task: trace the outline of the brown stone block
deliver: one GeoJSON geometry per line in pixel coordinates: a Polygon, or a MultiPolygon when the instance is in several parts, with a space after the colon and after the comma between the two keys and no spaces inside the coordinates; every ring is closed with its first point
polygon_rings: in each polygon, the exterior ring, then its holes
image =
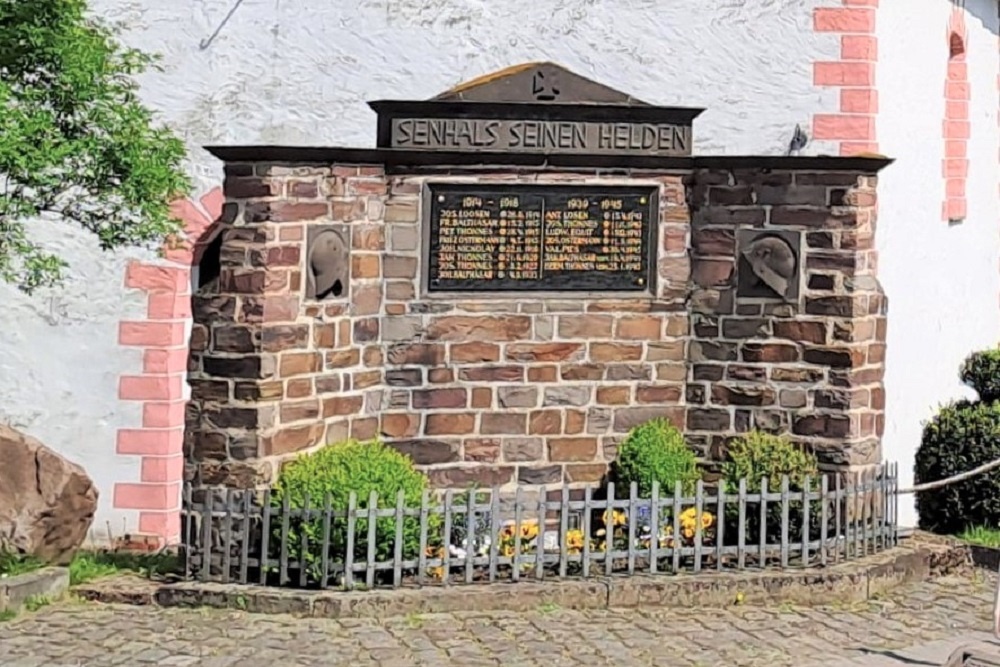
{"type": "Polygon", "coordinates": [[[530,413],[528,424],[528,432],[533,435],[547,435],[562,433],[562,412],[558,410],[538,410],[530,413]]]}
{"type": "Polygon", "coordinates": [[[220,271],[219,283],[221,291],[232,294],[263,294],[267,280],[267,272],[263,270],[243,269],[231,269],[223,267],[220,271]]]}
{"type": "Polygon", "coordinates": [[[658,341],[662,336],[664,321],[662,317],[655,315],[648,315],[644,316],[623,316],[618,319],[615,326],[615,338],[627,340],[653,340],[658,341]]]}
{"type": "Polygon", "coordinates": [[[719,381],[724,377],[725,371],[725,366],[713,364],[694,364],[692,371],[693,379],[697,381],[719,381]]]}
{"type": "Polygon", "coordinates": [[[815,251],[807,253],[806,260],[806,269],[812,271],[834,271],[851,275],[858,267],[858,256],[852,253],[821,252],[815,251]]]}
{"type": "Polygon", "coordinates": [[[595,362],[607,362],[638,361],[642,359],[643,353],[643,347],[641,343],[591,343],[589,347],[589,355],[591,360],[595,362]]]}
{"type": "Polygon", "coordinates": [[[475,438],[465,440],[463,444],[463,460],[470,462],[487,463],[495,463],[500,459],[501,439],[491,438],[475,438]]]}
{"type": "Polygon", "coordinates": [[[362,221],[366,219],[367,213],[367,201],[363,199],[354,199],[345,201],[333,201],[331,204],[331,219],[335,221],[344,222],[362,221]]]}
{"type": "Polygon", "coordinates": [[[386,203],[385,211],[383,218],[385,222],[418,222],[418,201],[414,198],[391,198],[386,203]]]}
{"type": "Polygon", "coordinates": [[[803,354],[803,360],[807,363],[835,368],[850,368],[864,365],[866,353],[864,348],[825,347],[821,348],[806,348],[803,354]]]}
{"type": "Polygon", "coordinates": [[[489,366],[460,368],[458,376],[461,381],[472,382],[520,382],[524,380],[525,371],[523,366],[489,366]]]}
{"type": "Polygon", "coordinates": [[[584,357],[585,351],[584,345],[580,343],[566,343],[555,342],[551,343],[514,343],[506,346],[506,359],[514,361],[531,362],[579,361],[584,357]]]}
{"type": "Polygon", "coordinates": [[[334,396],[323,401],[323,417],[326,418],[337,416],[353,415],[359,413],[363,406],[363,398],[360,396],[334,396]]]}
{"type": "Polygon", "coordinates": [[[411,438],[419,433],[420,423],[420,416],[418,413],[406,412],[404,413],[383,413],[381,417],[381,431],[382,435],[388,438],[411,438]]]}
{"type": "Polygon", "coordinates": [[[689,351],[689,360],[693,362],[712,361],[736,361],[738,357],[737,346],[735,343],[729,343],[695,340],[690,342],[689,351]]]}
{"type": "Polygon", "coordinates": [[[360,361],[360,352],[356,347],[351,349],[336,351],[330,351],[325,353],[325,369],[338,369],[356,366],[360,361]]]}
{"type": "Polygon", "coordinates": [[[583,433],[587,420],[587,414],[581,411],[575,410],[567,410],[565,416],[564,434],[569,435],[574,435],[583,433]]]}
{"type": "Polygon", "coordinates": [[[766,319],[754,318],[723,318],[721,324],[723,337],[733,339],[758,338],[762,338],[770,337],[771,321],[766,319]]]}
{"type": "Polygon", "coordinates": [[[416,277],[417,271],[417,258],[408,256],[390,255],[385,257],[384,268],[384,277],[388,279],[412,279],[416,277]]]}
{"type": "Polygon", "coordinates": [[[410,440],[392,441],[387,444],[407,456],[417,465],[437,465],[461,461],[460,452],[460,446],[457,441],[432,439],[408,439],[410,440]]]}
{"type": "Polygon", "coordinates": [[[288,403],[285,403],[280,406],[280,422],[285,423],[318,418],[320,413],[320,404],[318,400],[308,400],[288,403]]]}
{"type": "Polygon", "coordinates": [[[553,365],[530,367],[527,370],[528,381],[534,383],[538,383],[555,382],[558,378],[558,367],[553,365]]]}
{"type": "Polygon", "coordinates": [[[204,420],[209,424],[218,429],[234,429],[255,430],[260,424],[260,416],[256,408],[248,408],[224,406],[206,408],[202,413],[204,420]]]}
{"type": "Polygon", "coordinates": [[[669,283],[677,283],[686,284],[691,276],[691,263],[690,258],[686,256],[672,256],[661,257],[658,263],[658,276],[669,283]]]}
{"type": "Polygon", "coordinates": [[[313,344],[319,348],[331,348],[335,347],[336,343],[337,325],[333,324],[324,324],[316,323],[313,328],[313,344]]]}
{"type": "Polygon", "coordinates": [[[757,363],[784,363],[795,362],[800,359],[800,351],[798,347],[793,345],[777,344],[767,344],[747,343],[742,346],[741,351],[741,359],[746,362],[757,363]]]}
{"type": "MultiPolygon", "coordinates": [[[[356,250],[372,252],[382,252],[385,248],[385,233],[383,225],[372,225],[359,224],[351,226],[351,240],[352,248],[356,250]]],[[[386,262],[386,271],[388,272],[389,259],[387,257],[386,262]]],[[[411,276],[398,276],[405,278],[411,276]]]]}
{"type": "Polygon", "coordinates": [[[884,343],[876,343],[868,346],[867,351],[867,363],[870,365],[881,364],[885,362],[886,346],[884,343]]]}
{"type": "Polygon", "coordinates": [[[681,388],[676,385],[647,385],[636,387],[636,402],[643,404],[653,404],[678,403],[681,399],[681,388]]]}
{"type": "Polygon", "coordinates": [[[445,346],[440,344],[414,343],[404,343],[390,346],[387,353],[387,359],[390,364],[404,366],[410,365],[429,366],[438,366],[444,363],[446,356],[445,346]]]}
{"type": "Polygon", "coordinates": [[[708,203],[711,205],[734,206],[749,206],[754,204],[754,189],[748,186],[711,186],[708,190],[708,203]]]}
{"type": "Polygon", "coordinates": [[[830,249],[834,248],[834,234],[830,232],[809,232],[806,236],[806,243],[809,249],[830,249]]]}
{"type": "Polygon", "coordinates": [[[379,313],[381,308],[382,300],[382,293],[380,285],[355,285],[351,291],[352,314],[357,316],[372,315],[379,313]]]}
{"type": "Polygon", "coordinates": [[[524,435],[527,431],[527,423],[528,415],[523,413],[484,413],[481,418],[480,433],[488,435],[524,435]]]}
{"type": "Polygon", "coordinates": [[[584,315],[559,315],[558,320],[558,337],[565,339],[571,339],[582,338],[586,339],[611,337],[614,321],[614,317],[607,315],[588,314],[584,315]]]}
{"type": "Polygon", "coordinates": [[[305,426],[284,428],[262,440],[262,449],[264,457],[294,453],[312,447],[320,442],[324,432],[324,426],[321,422],[305,426]]]}
{"type": "Polygon", "coordinates": [[[656,406],[657,407],[638,407],[616,408],[613,413],[613,431],[620,433],[626,432],[642,424],[654,419],[663,418],[667,420],[677,427],[683,429],[684,425],[684,408],[656,406]]]}
{"type": "Polygon", "coordinates": [[[516,315],[492,316],[459,316],[447,315],[432,319],[427,327],[426,336],[428,340],[458,341],[477,340],[504,341],[516,341],[528,338],[531,330],[531,317],[516,315]]]}
{"type": "Polygon", "coordinates": [[[885,390],[881,387],[873,387],[870,391],[870,407],[875,410],[885,410],[885,390]]]}
{"type": "MultiPolygon", "coordinates": [[[[683,252],[687,246],[687,232],[684,226],[673,226],[662,230],[662,248],[665,253],[676,253],[683,252]]],[[[669,209],[670,213],[665,212],[661,219],[665,222],[687,222],[689,215],[686,209],[680,207],[669,209]]]]}
{"type": "Polygon", "coordinates": [[[686,417],[686,423],[687,429],[695,431],[710,431],[725,432],[731,430],[732,426],[732,416],[727,410],[717,409],[688,409],[686,417]]]}
{"type": "Polygon", "coordinates": [[[691,244],[693,252],[698,255],[712,255],[735,256],[735,233],[734,229],[718,228],[700,228],[692,231],[691,238],[691,244]]]}
{"type": "Polygon", "coordinates": [[[497,387],[497,393],[498,403],[501,408],[521,408],[534,407],[538,404],[539,396],[538,388],[527,386],[515,386],[513,387],[497,387]]]}
{"type": "Polygon", "coordinates": [[[294,197],[310,199],[314,199],[319,197],[319,185],[317,181],[291,180],[287,184],[289,196],[294,197]]]}
{"type": "Polygon", "coordinates": [[[594,364],[574,364],[562,366],[560,370],[560,376],[562,380],[571,381],[594,381],[602,379],[605,373],[605,366],[594,364]]]}
{"type": "Polygon", "coordinates": [[[786,408],[804,408],[807,404],[807,391],[800,389],[782,389],[779,394],[779,406],[786,408]]]}
{"type": "Polygon", "coordinates": [[[824,377],[824,373],[820,370],[808,368],[779,368],[771,369],[771,380],[777,382],[804,383],[813,383],[821,381],[824,377]]]}
{"type": "Polygon", "coordinates": [[[352,376],[352,386],[354,390],[359,390],[374,387],[382,383],[383,376],[382,371],[377,369],[359,372],[355,372],[352,376]]]}
{"type": "Polygon", "coordinates": [[[437,468],[427,471],[431,484],[437,488],[452,488],[466,490],[471,486],[484,487],[500,486],[510,483],[513,479],[515,467],[509,466],[474,465],[437,468]]]}
{"type": "Polygon", "coordinates": [[[678,340],[660,341],[652,341],[647,344],[646,361],[683,361],[685,358],[685,351],[686,345],[683,339],[678,340]]]}
{"type": "Polygon", "coordinates": [[[434,368],[428,370],[428,380],[430,383],[437,384],[450,383],[455,381],[455,373],[453,368],[434,368]]]}
{"type": "Polygon", "coordinates": [[[354,254],[351,258],[351,276],[355,279],[371,279],[380,277],[380,256],[377,254],[354,254]]]}
{"type": "Polygon", "coordinates": [[[416,409],[443,409],[462,408],[466,407],[468,398],[467,391],[462,388],[440,388],[436,389],[417,390],[413,392],[413,407],[416,409]]]}
{"type": "Polygon", "coordinates": [[[387,300],[408,302],[414,299],[416,295],[414,285],[412,281],[386,281],[386,293],[385,295],[387,300]]]}
{"type": "MultiPolygon", "coordinates": [[[[380,329],[379,318],[364,318],[356,320],[351,328],[352,332],[351,340],[355,343],[365,343],[377,341],[380,329]]],[[[340,345],[346,345],[348,342],[342,334],[338,339],[340,345]]]]}
{"type": "Polygon", "coordinates": [[[282,181],[265,178],[253,177],[231,177],[227,176],[224,180],[223,189],[227,198],[236,199],[246,199],[282,196],[282,181]]]}
{"type": "Polygon", "coordinates": [[[222,378],[258,378],[262,376],[262,361],[259,355],[227,358],[204,356],[202,360],[203,370],[206,375],[222,378]]]}
{"type": "Polygon", "coordinates": [[[518,468],[518,482],[521,484],[531,485],[548,484],[555,484],[563,481],[562,470],[562,465],[548,465],[546,466],[522,466],[518,468]]]}
{"type": "Polygon", "coordinates": [[[363,353],[363,362],[366,367],[371,367],[382,366],[384,362],[382,348],[377,345],[371,345],[364,348],[363,353]]]}
{"type": "Polygon", "coordinates": [[[499,360],[500,356],[500,347],[496,344],[480,342],[470,342],[466,343],[455,343],[450,345],[450,359],[451,363],[473,363],[494,362],[499,360]]]}
{"type": "Polygon", "coordinates": [[[428,414],[425,421],[424,434],[429,436],[438,435],[460,435],[475,432],[475,413],[453,413],[441,412],[428,414]]]}
{"type": "Polygon", "coordinates": [[[311,378],[305,378],[303,379],[297,379],[288,381],[287,388],[285,393],[286,397],[292,399],[305,398],[314,394],[313,382],[311,378]]]}
{"type": "Polygon", "coordinates": [[[705,288],[731,285],[735,269],[735,262],[729,259],[721,260],[698,258],[692,264],[692,279],[695,284],[705,288]]]}
{"type": "Polygon", "coordinates": [[[757,385],[730,385],[714,384],[711,389],[711,396],[712,402],[721,405],[750,406],[765,406],[774,404],[776,396],[774,390],[768,387],[757,385]]]}
{"type": "Polygon", "coordinates": [[[651,365],[645,364],[612,364],[607,367],[606,375],[606,379],[611,382],[628,381],[651,381],[653,378],[651,365]]]}
{"type": "Polygon", "coordinates": [[[565,466],[565,471],[566,481],[570,483],[591,483],[595,484],[603,481],[608,472],[608,465],[601,463],[599,464],[583,464],[569,465],[565,466]]]}
{"type": "Polygon", "coordinates": [[[353,440],[362,441],[369,441],[375,438],[378,431],[378,417],[353,418],[350,422],[350,436],[353,440]]]}
{"type": "Polygon", "coordinates": [[[762,367],[731,364],[726,369],[726,379],[747,382],[761,383],[766,381],[767,377],[767,369],[762,367]]]}
{"type": "Polygon", "coordinates": [[[627,386],[618,386],[606,387],[599,387],[596,392],[596,403],[603,405],[623,405],[628,404],[631,399],[631,387],[627,386]]]}
{"type": "Polygon", "coordinates": [[[655,380],[662,382],[683,382],[687,377],[687,366],[683,363],[664,363],[655,365],[655,380]]]}
{"type": "Polygon", "coordinates": [[[722,206],[708,206],[697,209],[691,221],[697,226],[706,225],[741,226],[763,226],[766,219],[764,208],[730,208],[722,206]]]}
{"type": "Polygon", "coordinates": [[[573,438],[549,438],[548,443],[549,460],[553,462],[586,462],[593,461],[597,455],[597,438],[591,437],[577,437],[573,438]]]}
{"type": "Polygon", "coordinates": [[[833,296],[829,297],[806,297],[805,310],[806,314],[851,318],[857,309],[860,313],[861,304],[860,300],[849,296],[833,296]]]}
{"type": "Polygon", "coordinates": [[[471,394],[471,408],[488,408],[492,407],[492,389],[488,388],[477,387],[472,389],[471,394]]]}
{"type": "Polygon", "coordinates": [[[843,438],[851,436],[851,419],[846,415],[813,414],[795,417],[791,430],[797,435],[808,436],[815,436],[827,438],[843,438]]]}
{"type": "Polygon", "coordinates": [[[267,203],[254,203],[246,205],[244,216],[247,222],[293,222],[314,220],[329,217],[330,211],[328,204],[324,202],[299,202],[278,201],[267,203]]]}
{"type": "Polygon", "coordinates": [[[222,380],[189,379],[188,382],[191,388],[191,401],[217,401],[224,402],[229,400],[230,396],[230,383],[226,381],[222,380]]]}
{"type": "Polygon", "coordinates": [[[279,352],[307,347],[309,339],[309,325],[268,325],[262,328],[261,337],[261,348],[267,352],[279,352]]]}
{"type": "Polygon", "coordinates": [[[814,343],[821,344],[826,342],[827,338],[827,326],[826,322],[796,321],[777,320],[773,322],[774,337],[783,338],[799,342],[814,343]]]}
{"type": "Polygon", "coordinates": [[[544,453],[542,438],[522,437],[517,437],[513,438],[504,438],[502,444],[502,454],[505,462],[529,462],[541,460],[544,453]]]}
{"type": "Polygon", "coordinates": [[[312,352],[305,352],[301,353],[285,353],[281,355],[279,363],[279,376],[284,378],[314,373],[319,371],[322,367],[323,363],[322,355],[312,352]]]}

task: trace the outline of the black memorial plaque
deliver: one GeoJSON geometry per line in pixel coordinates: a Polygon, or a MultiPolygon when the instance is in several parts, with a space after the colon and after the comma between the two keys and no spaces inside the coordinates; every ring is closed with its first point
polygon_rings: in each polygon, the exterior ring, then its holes
{"type": "Polygon", "coordinates": [[[427,287],[429,292],[598,291],[647,292],[651,286],[658,206],[655,187],[552,186],[513,186],[433,184],[428,187],[427,287]]]}

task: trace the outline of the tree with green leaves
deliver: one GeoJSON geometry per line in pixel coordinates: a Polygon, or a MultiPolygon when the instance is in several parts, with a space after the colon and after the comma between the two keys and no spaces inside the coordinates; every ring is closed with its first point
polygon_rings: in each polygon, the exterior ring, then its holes
{"type": "Polygon", "coordinates": [[[159,244],[180,231],[180,223],[170,215],[170,202],[188,192],[190,185],[182,165],[185,154],[184,143],[166,127],[158,124],[139,98],[136,77],[153,64],[153,57],[120,44],[111,27],[88,13],[85,0],[0,0],[0,279],[28,292],[42,286],[59,284],[66,262],[57,252],[43,247],[31,238],[28,222],[40,220],[39,224],[78,225],[93,233],[102,250],[159,244]]]}

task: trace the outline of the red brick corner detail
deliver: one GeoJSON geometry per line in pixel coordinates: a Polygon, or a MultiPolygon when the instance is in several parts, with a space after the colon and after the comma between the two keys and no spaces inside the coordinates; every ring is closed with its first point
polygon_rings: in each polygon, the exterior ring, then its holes
{"type": "Polygon", "coordinates": [[[964,11],[955,7],[951,14],[947,35],[948,61],[946,81],[944,86],[945,112],[942,129],[945,149],[942,167],[945,184],[945,198],[942,208],[942,219],[946,221],[963,221],[967,214],[966,183],[969,169],[968,144],[971,130],[969,108],[971,95],[966,54],[966,44],[967,34],[964,11]]]}
{"type": "Polygon", "coordinates": [[[836,142],[839,147],[839,154],[844,156],[862,153],[879,153],[876,132],[876,118],[878,110],[878,95],[876,83],[876,67],[878,56],[876,29],[876,17],[879,0],[840,0],[842,6],[814,9],[814,32],[839,35],[840,41],[840,60],[813,63],[813,81],[815,86],[839,89],[839,113],[817,113],[813,119],[812,139],[836,142]]]}
{"type": "Polygon", "coordinates": [[[173,205],[173,214],[184,223],[184,239],[168,244],[162,261],[157,263],[131,262],[126,269],[125,288],[144,291],[148,297],[145,319],[119,322],[119,345],[142,349],[142,372],[119,377],[119,400],[141,403],[142,419],[140,427],[118,429],[116,451],[120,455],[141,457],[141,479],[118,482],[114,485],[113,504],[115,509],[138,512],[138,534],[156,537],[163,544],[175,543],[180,537],[180,503],[183,474],[183,440],[185,417],[184,383],[187,364],[190,314],[191,270],[213,222],[219,218],[224,200],[221,188],[215,188],[197,200],[180,200],[173,205]]]}

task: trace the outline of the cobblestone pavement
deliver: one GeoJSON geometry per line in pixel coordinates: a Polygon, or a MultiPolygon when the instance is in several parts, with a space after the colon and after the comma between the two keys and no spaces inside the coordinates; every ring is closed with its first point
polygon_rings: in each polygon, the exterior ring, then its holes
{"type": "Polygon", "coordinates": [[[740,606],[722,610],[647,610],[577,611],[543,608],[531,613],[478,613],[414,616],[385,621],[300,619],[288,616],[266,616],[216,610],[186,610],[65,603],[0,624],[0,665],[5,667],[124,666],[156,665],[181,667],[364,665],[393,666],[432,665],[481,666],[628,665],[770,667],[797,665],[822,665],[990,628],[993,578],[976,573],[961,577],[948,577],[895,592],[882,599],[859,605],[815,608],[740,606]]]}

